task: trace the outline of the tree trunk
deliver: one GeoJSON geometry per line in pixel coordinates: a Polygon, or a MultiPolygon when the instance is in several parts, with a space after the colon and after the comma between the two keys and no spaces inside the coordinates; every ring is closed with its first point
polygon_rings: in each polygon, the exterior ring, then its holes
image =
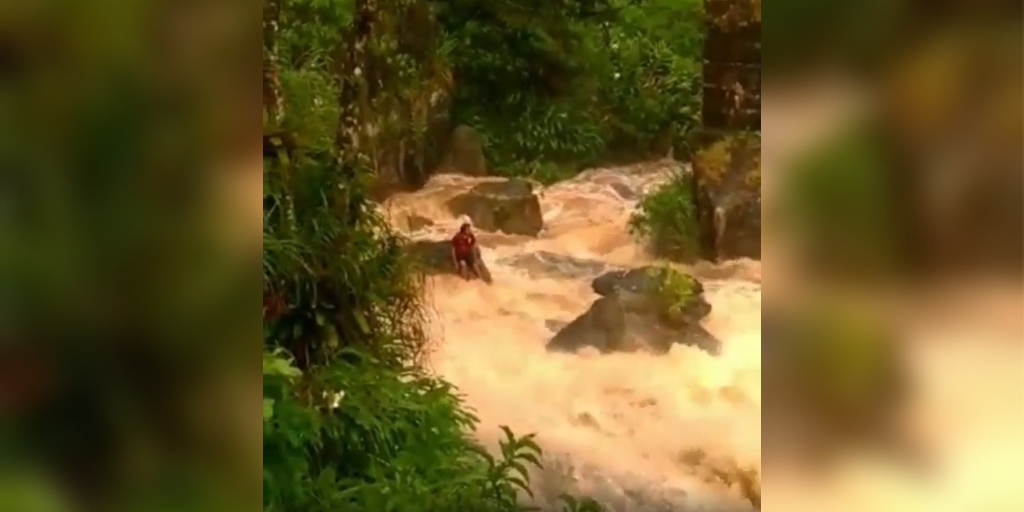
{"type": "Polygon", "coordinates": [[[702,123],[705,129],[713,131],[722,130],[760,131],[761,34],[760,17],[753,12],[752,6],[730,0],[703,0],[707,16],[703,54],[703,86],[702,123]]]}
{"type": "Polygon", "coordinates": [[[281,9],[283,0],[263,0],[263,107],[267,117],[263,132],[263,150],[264,158],[270,157],[279,161],[279,168],[287,193],[276,199],[284,203],[279,205],[284,213],[284,228],[294,233],[298,228],[292,191],[293,174],[289,165],[284,163],[283,155],[291,156],[296,149],[294,137],[281,129],[280,125],[285,113],[282,90],[278,71],[277,48],[277,36],[280,24],[281,9]]]}
{"type": "Polygon", "coordinates": [[[340,113],[335,142],[338,166],[345,183],[345,206],[342,212],[350,223],[359,222],[361,209],[366,199],[364,187],[359,183],[359,172],[368,165],[367,126],[370,121],[368,116],[373,100],[380,88],[379,77],[369,50],[378,20],[378,0],[356,0],[353,29],[347,40],[339,62],[338,76],[341,89],[338,97],[340,113]]]}
{"type": "Polygon", "coordinates": [[[277,35],[280,22],[281,0],[264,0],[263,7],[263,108],[267,115],[270,125],[276,127],[280,122],[284,112],[280,81],[278,73],[277,56],[277,35]]]}

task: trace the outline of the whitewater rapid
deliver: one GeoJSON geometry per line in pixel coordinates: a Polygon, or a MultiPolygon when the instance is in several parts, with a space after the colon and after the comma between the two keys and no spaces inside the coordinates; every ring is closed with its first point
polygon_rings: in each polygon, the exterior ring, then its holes
{"type": "MultiPolygon", "coordinates": [[[[549,467],[533,479],[542,509],[559,493],[574,490],[591,494],[615,511],[742,511],[754,509],[740,485],[751,476],[766,489],[761,507],[782,512],[1014,512],[1024,509],[1024,343],[1024,296],[1019,282],[953,283],[899,297],[879,290],[871,301],[900,318],[911,357],[911,384],[916,390],[907,418],[934,462],[933,472],[923,480],[868,456],[852,456],[826,478],[812,480],[773,470],[761,476],[761,261],[732,261],[691,269],[703,283],[713,309],[704,326],[723,342],[723,353],[715,358],[694,348],[676,346],[668,355],[579,353],[575,355],[547,353],[543,347],[558,328],[585,311],[596,297],[589,284],[597,269],[561,268],[549,255],[622,267],[640,266],[653,260],[625,227],[639,199],[665,181],[675,163],[655,162],[630,167],[595,169],[540,191],[546,226],[538,238],[480,233],[482,252],[496,281],[493,286],[443,276],[432,278],[428,286],[434,310],[431,332],[437,346],[431,362],[435,371],[457,386],[482,420],[477,437],[493,448],[502,437],[499,427],[506,425],[519,434],[537,433],[549,467]]],[[[830,85],[778,95],[762,109],[762,203],[769,209],[780,178],[769,179],[794,155],[840,126],[846,113],[865,111],[862,95],[830,85]]],[[[486,179],[439,175],[420,191],[393,196],[383,205],[387,214],[404,230],[409,213],[429,218],[436,224],[408,233],[414,239],[448,239],[459,223],[442,206],[449,197],[486,179]]],[[[785,299],[785,291],[801,289],[799,268],[787,268],[783,233],[777,233],[767,215],[762,232],[764,260],[768,261],[773,305],[785,299]]]]}
{"type": "MultiPolygon", "coordinates": [[[[713,309],[704,326],[724,343],[724,352],[716,358],[693,347],[677,346],[667,355],[582,353],[575,355],[546,353],[544,346],[560,326],[578,317],[597,298],[590,283],[601,271],[571,272],[536,256],[601,263],[617,267],[636,267],[652,261],[642,245],[628,233],[627,222],[639,199],[665,181],[677,164],[670,162],[654,162],[623,168],[594,169],[540,191],[546,227],[538,238],[480,234],[482,253],[495,279],[492,286],[445,276],[432,278],[429,287],[435,312],[431,335],[439,342],[432,359],[433,368],[460,389],[482,420],[479,437],[490,444],[501,438],[499,426],[506,425],[518,433],[535,433],[548,454],[548,469],[534,478],[540,499],[552,499],[569,489],[588,493],[619,510],[752,510],[728,475],[744,470],[757,475],[760,461],[760,264],[749,260],[699,268],[697,274],[719,274],[703,280],[713,309]]],[[[448,197],[479,182],[482,178],[440,175],[421,191],[393,198],[389,206],[393,219],[412,212],[435,220],[435,225],[410,233],[415,238],[448,238],[461,220],[446,214],[442,205],[448,197]]]]}

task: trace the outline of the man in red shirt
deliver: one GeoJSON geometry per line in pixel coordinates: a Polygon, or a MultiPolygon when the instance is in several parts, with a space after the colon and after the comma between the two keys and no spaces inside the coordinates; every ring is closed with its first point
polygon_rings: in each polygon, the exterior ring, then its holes
{"type": "Polygon", "coordinates": [[[469,223],[465,223],[461,225],[459,232],[452,238],[452,259],[457,271],[464,278],[469,280],[471,271],[473,275],[480,277],[476,267],[476,240],[469,223]]]}

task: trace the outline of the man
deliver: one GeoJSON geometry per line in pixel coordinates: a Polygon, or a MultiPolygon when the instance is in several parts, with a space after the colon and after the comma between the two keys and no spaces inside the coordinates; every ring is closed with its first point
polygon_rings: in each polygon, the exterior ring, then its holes
{"type": "Polygon", "coordinates": [[[476,240],[469,223],[465,223],[461,225],[459,232],[452,238],[452,259],[458,273],[465,279],[469,279],[471,273],[479,278],[479,274],[476,268],[476,240]]]}

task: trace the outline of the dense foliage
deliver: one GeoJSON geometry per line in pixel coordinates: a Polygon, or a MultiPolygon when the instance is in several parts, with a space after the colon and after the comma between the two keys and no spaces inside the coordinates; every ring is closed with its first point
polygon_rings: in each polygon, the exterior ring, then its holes
{"type": "Polygon", "coordinates": [[[631,217],[629,224],[630,232],[648,241],[653,254],[675,261],[690,261],[702,256],[696,208],[698,193],[728,194],[732,190],[747,189],[760,190],[760,133],[736,131],[704,146],[692,156],[692,166],[689,170],[681,166],[664,185],[642,199],[631,217]]]}
{"type": "Polygon", "coordinates": [[[698,252],[695,204],[693,200],[693,181],[689,173],[681,168],[675,171],[666,184],[642,199],[630,220],[629,227],[632,233],[648,241],[654,253],[673,260],[683,261],[695,256],[698,252]]]}
{"type": "Polygon", "coordinates": [[[599,160],[664,154],[678,142],[675,135],[693,128],[699,108],[700,3],[694,0],[679,2],[660,0],[641,2],[594,0],[578,3],[528,2],[537,5],[498,8],[482,19],[468,19],[469,10],[457,4],[449,8],[457,14],[442,17],[448,30],[460,37],[451,61],[456,75],[469,83],[455,92],[452,121],[472,125],[484,133],[488,154],[497,170],[506,174],[529,172],[544,181],[599,160]]]}
{"type": "Polygon", "coordinates": [[[273,154],[265,163],[264,278],[264,510],[423,510],[515,510],[519,490],[527,490],[527,466],[539,464],[540,450],[529,437],[517,438],[509,432],[501,456],[495,459],[470,438],[476,419],[465,409],[449,384],[428,375],[420,365],[426,344],[420,279],[401,250],[402,240],[365,204],[352,208],[361,180],[345,181],[331,159],[316,151],[273,154]]]}
{"type": "Polygon", "coordinates": [[[528,489],[527,467],[540,465],[540,450],[530,437],[517,438],[509,431],[499,458],[492,457],[470,437],[476,422],[450,385],[429,375],[420,364],[426,347],[420,279],[401,250],[402,241],[371,209],[361,208],[356,219],[347,214],[353,192],[337,193],[333,190],[360,187],[359,182],[345,183],[328,157],[298,152],[268,157],[265,167],[264,271],[264,510],[380,511],[457,510],[501,511],[516,510],[518,491],[528,489]]]}
{"type": "MultiPolygon", "coordinates": [[[[699,112],[701,21],[699,0],[578,0],[573,2],[433,0],[397,0],[383,5],[374,0],[264,0],[264,352],[264,510],[301,511],[512,511],[529,492],[529,474],[541,461],[540,449],[529,436],[518,437],[508,430],[498,457],[487,452],[471,438],[477,421],[451,385],[431,375],[423,365],[428,351],[422,278],[403,251],[404,239],[386,225],[369,200],[378,186],[419,185],[441,159],[446,137],[461,123],[480,132],[493,171],[552,181],[599,161],[685,153],[681,135],[693,129],[699,112]]],[[[563,496],[565,510],[600,510],[594,501],[563,496]]]]}
{"type": "MultiPolygon", "coordinates": [[[[397,174],[399,180],[418,184],[437,163],[452,127],[463,123],[481,132],[490,166],[499,174],[529,174],[543,181],[560,178],[596,162],[661,156],[673,149],[678,157],[687,152],[682,136],[696,125],[700,107],[701,0],[592,0],[555,3],[532,0],[471,2],[467,0],[400,0],[379,11],[373,37],[367,51],[371,71],[384,86],[361,91],[377,112],[369,135],[371,159],[378,174],[397,174]]],[[[327,136],[306,123],[309,118],[331,119],[339,97],[332,73],[338,67],[337,48],[344,43],[344,34],[354,26],[353,0],[292,0],[282,14],[278,47],[282,82],[296,90],[286,101],[295,113],[287,127],[308,138],[327,136]]]]}

